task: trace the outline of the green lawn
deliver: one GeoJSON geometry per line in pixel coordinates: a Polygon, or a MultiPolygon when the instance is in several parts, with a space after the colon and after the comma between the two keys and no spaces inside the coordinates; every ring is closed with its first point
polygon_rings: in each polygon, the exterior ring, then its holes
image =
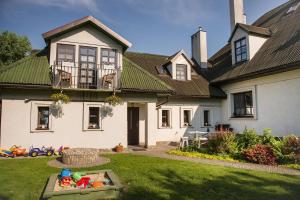
{"type": "MultiPolygon", "coordinates": [[[[214,199],[218,200],[223,199],[256,199],[271,200],[284,199],[295,200],[300,198],[300,177],[259,172],[199,164],[182,161],[178,161],[126,154],[119,154],[115,155],[108,155],[112,162],[104,166],[91,168],[89,169],[112,169],[120,178],[123,183],[126,187],[123,199],[151,199],[155,200],[162,199],[177,199],[182,200],[195,199],[199,200],[214,199]]],[[[39,199],[47,181],[47,177],[52,173],[59,172],[59,169],[52,168],[47,165],[48,158],[39,158],[35,159],[16,159],[0,160],[0,199],[27,199],[39,199]]]]}

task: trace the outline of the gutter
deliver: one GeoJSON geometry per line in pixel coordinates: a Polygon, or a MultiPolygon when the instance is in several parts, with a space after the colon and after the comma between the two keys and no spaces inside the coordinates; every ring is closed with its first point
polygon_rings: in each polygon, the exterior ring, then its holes
{"type": "Polygon", "coordinates": [[[169,96],[170,95],[166,96],[166,100],[161,103],[160,103],[156,105],[156,109],[158,109],[163,105],[169,102],[169,96]]]}

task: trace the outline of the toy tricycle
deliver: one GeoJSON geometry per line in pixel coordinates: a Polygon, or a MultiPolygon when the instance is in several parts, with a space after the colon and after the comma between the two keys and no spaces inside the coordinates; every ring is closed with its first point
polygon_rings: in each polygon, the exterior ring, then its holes
{"type": "Polygon", "coordinates": [[[3,157],[8,157],[6,158],[10,157],[13,158],[16,156],[13,154],[14,153],[8,150],[6,150],[0,149],[0,156],[3,157]]]}
{"type": "Polygon", "coordinates": [[[32,145],[29,150],[29,156],[33,157],[46,155],[47,156],[52,156],[54,153],[54,149],[52,147],[48,148],[44,147],[44,145],[41,149],[39,148],[34,148],[32,145]]]}
{"type": "Polygon", "coordinates": [[[26,153],[26,148],[22,148],[19,146],[13,145],[10,149],[11,152],[16,156],[28,156],[28,153],[26,153]]]}

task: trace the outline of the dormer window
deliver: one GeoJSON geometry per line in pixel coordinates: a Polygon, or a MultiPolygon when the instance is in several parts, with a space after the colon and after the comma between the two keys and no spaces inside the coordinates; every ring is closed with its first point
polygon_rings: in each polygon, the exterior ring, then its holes
{"type": "Polygon", "coordinates": [[[247,49],[246,38],[241,38],[243,39],[240,39],[236,41],[235,42],[235,59],[236,63],[242,62],[247,60],[247,49]]]}
{"type": "Polygon", "coordinates": [[[176,64],[176,78],[177,80],[181,80],[183,81],[187,80],[187,65],[181,64],[176,64]]]}
{"type": "Polygon", "coordinates": [[[101,61],[103,66],[106,67],[110,67],[115,68],[117,65],[117,54],[115,49],[101,49],[101,61]]]}
{"type": "Polygon", "coordinates": [[[75,58],[74,59],[75,55],[75,47],[74,45],[62,44],[57,44],[57,61],[60,62],[74,62],[75,58]]]}

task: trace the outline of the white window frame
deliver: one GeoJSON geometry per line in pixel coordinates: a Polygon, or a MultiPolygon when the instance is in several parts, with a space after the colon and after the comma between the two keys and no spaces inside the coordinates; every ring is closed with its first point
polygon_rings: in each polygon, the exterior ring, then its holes
{"type": "Polygon", "coordinates": [[[171,129],[172,127],[172,109],[170,108],[162,108],[158,110],[158,128],[161,129],[171,129]],[[168,127],[162,126],[162,111],[164,110],[168,110],[169,112],[169,125],[168,127]]]}
{"type": "Polygon", "coordinates": [[[180,108],[180,127],[183,128],[192,127],[193,125],[192,123],[193,119],[192,121],[193,117],[193,109],[191,108],[184,107],[180,108]],[[189,115],[190,119],[190,122],[187,126],[184,122],[184,112],[185,110],[190,111],[190,117],[189,115]]]}
{"type": "Polygon", "coordinates": [[[103,131],[103,126],[101,114],[101,107],[104,106],[104,103],[92,102],[84,102],[83,108],[84,106],[83,113],[83,131],[103,131]],[[89,108],[92,107],[99,107],[99,128],[89,128],[89,108]]]}
{"type": "Polygon", "coordinates": [[[36,101],[35,102],[31,102],[31,106],[30,121],[30,132],[33,133],[37,133],[42,132],[40,133],[47,132],[54,132],[53,129],[53,117],[51,113],[51,106],[52,102],[48,102],[36,101]],[[38,107],[49,107],[49,125],[48,129],[38,129],[38,107]]]}
{"type": "Polygon", "coordinates": [[[229,90],[227,93],[228,99],[228,119],[231,120],[238,120],[242,119],[245,120],[256,120],[258,119],[257,114],[257,99],[256,86],[251,86],[253,87],[246,87],[229,90]],[[235,117],[233,116],[234,108],[234,94],[236,93],[247,92],[250,91],[252,92],[253,111],[253,117],[235,117]]]}

